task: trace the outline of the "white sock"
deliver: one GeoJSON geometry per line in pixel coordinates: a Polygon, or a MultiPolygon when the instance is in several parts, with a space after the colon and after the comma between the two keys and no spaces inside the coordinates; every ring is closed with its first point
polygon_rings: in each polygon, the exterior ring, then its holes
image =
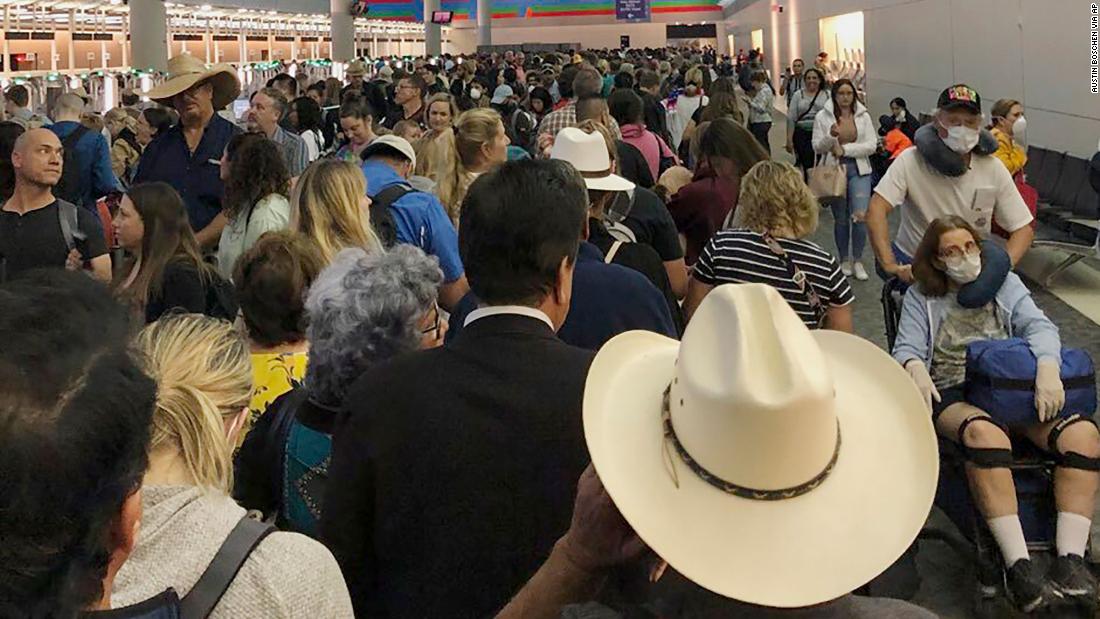
{"type": "Polygon", "coordinates": [[[988,527],[1001,551],[1005,566],[1011,568],[1018,560],[1029,559],[1029,555],[1021,524],[1018,515],[1014,514],[987,520],[988,527]]]}
{"type": "Polygon", "coordinates": [[[1070,554],[1084,556],[1091,526],[1091,519],[1077,514],[1066,512],[1057,512],[1056,546],[1058,555],[1063,556],[1070,554]]]}

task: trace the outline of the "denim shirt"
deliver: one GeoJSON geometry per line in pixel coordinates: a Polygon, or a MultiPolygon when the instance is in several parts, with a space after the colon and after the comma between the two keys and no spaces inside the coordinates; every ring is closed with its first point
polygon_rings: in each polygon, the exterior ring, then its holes
{"type": "Polygon", "coordinates": [[[165,181],[179,192],[185,204],[191,226],[197,232],[206,227],[222,209],[224,189],[220,176],[220,162],[225,148],[232,137],[241,132],[240,128],[215,113],[206,127],[195,152],[190,152],[182,127],[178,124],[156,138],[147,146],[140,159],[133,183],[165,181]]]}
{"type": "MultiPolygon", "coordinates": [[[[1051,359],[1061,365],[1061,344],[1058,329],[1035,304],[1030,292],[1015,273],[1009,273],[994,300],[1001,315],[1002,322],[1008,327],[1008,337],[1020,337],[1027,341],[1030,348],[1037,359],[1051,359]]],[[[912,359],[920,359],[927,367],[932,368],[933,341],[947,313],[949,301],[943,297],[927,297],[919,291],[919,286],[911,286],[906,293],[902,305],[898,333],[892,355],[901,365],[912,359]]]]}

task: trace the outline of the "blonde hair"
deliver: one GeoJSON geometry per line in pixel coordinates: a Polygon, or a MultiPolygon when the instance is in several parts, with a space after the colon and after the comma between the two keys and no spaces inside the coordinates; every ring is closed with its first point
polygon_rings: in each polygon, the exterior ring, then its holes
{"type": "Polygon", "coordinates": [[[698,66],[694,66],[685,73],[684,80],[685,86],[693,84],[702,90],[704,78],[702,69],[698,66]]]}
{"type": "Polygon", "coordinates": [[[430,97],[425,101],[424,110],[426,116],[430,114],[431,106],[438,102],[443,102],[448,105],[450,112],[452,126],[459,115],[459,111],[455,101],[454,96],[449,93],[441,92],[430,97]]]}
{"type": "Polygon", "coordinates": [[[120,108],[116,107],[106,112],[104,116],[105,123],[110,124],[118,124],[127,129],[136,133],[137,127],[137,119],[130,112],[127,108],[120,108]]]}
{"type": "Polygon", "coordinates": [[[159,383],[150,446],[150,453],[167,448],[176,449],[196,485],[229,493],[232,488],[232,445],[226,433],[225,423],[239,414],[248,405],[252,389],[252,368],[248,346],[243,337],[228,322],[197,314],[170,314],[144,327],[134,343],[145,356],[147,371],[159,383]]]}
{"type": "Polygon", "coordinates": [[[737,209],[738,221],[743,227],[759,232],[781,233],[796,238],[802,238],[812,233],[817,228],[819,206],[797,169],[788,163],[765,160],[754,164],[742,178],[737,209]]]}
{"type": "Polygon", "coordinates": [[[316,244],[325,263],[330,263],[341,250],[351,247],[361,248],[370,253],[381,251],[382,245],[369,220],[369,214],[359,207],[361,198],[366,192],[366,184],[363,174],[357,166],[347,161],[327,159],[312,164],[301,176],[295,186],[292,197],[292,203],[297,215],[297,231],[316,244]]]}
{"type": "Polygon", "coordinates": [[[501,127],[501,117],[496,111],[488,108],[475,108],[462,113],[456,120],[454,130],[454,161],[451,167],[438,181],[438,195],[453,221],[457,221],[461,210],[461,203],[464,198],[470,182],[467,170],[476,163],[481,151],[482,147],[498,137],[501,127]]]}
{"type": "Polygon", "coordinates": [[[414,175],[423,176],[439,184],[448,170],[453,170],[456,156],[454,141],[454,134],[452,128],[446,128],[439,132],[428,132],[413,145],[417,161],[414,171],[414,175]]]}

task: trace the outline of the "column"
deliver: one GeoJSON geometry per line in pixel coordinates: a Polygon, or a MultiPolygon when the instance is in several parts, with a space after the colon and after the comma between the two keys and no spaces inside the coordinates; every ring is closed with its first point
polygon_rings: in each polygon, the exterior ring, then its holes
{"type": "Polygon", "coordinates": [[[168,52],[167,45],[168,39],[166,10],[162,0],[130,0],[131,46],[131,63],[134,68],[145,69],[151,68],[162,71],[167,71],[168,52]]]}
{"type": "Polygon", "coordinates": [[[77,69],[75,62],[75,46],[72,34],[76,32],[76,13],[75,9],[70,9],[69,14],[69,35],[67,46],[68,68],[71,72],[75,72],[77,69]]]}
{"type": "Polygon", "coordinates": [[[479,47],[492,45],[491,25],[492,11],[490,0],[477,0],[477,22],[478,36],[477,41],[479,47]]]}
{"type": "Polygon", "coordinates": [[[423,0],[424,10],[425,46],[425,54],[429,56],[440,56],[442,53],[442,25],[431,23],[432,13],[440,9],[440,0],[423,0]]]}
{"type": "MultiPolygon", "coordinates": [[[[3,38],[2,49],[3,56],[5,60],[4,65],[4,73],[9,75],[12,71],[10,64],[10,51],[8,38],[6,36],[3,38]]],[[[3,23],[4,31],[7,32],[11,30],[10,25],[10,5],[4,5],[3,10],[3,23]]]]}
{"type": "Polygon", "coordinates": [[[717,39],[716,44],[716,49],[719,56],[727,54],[731,55],[735,53],[733,50],[729,50],[728,41],[728,35],[727,24],[723,21],[718,21],[716,24],[716,35],[717,39]]]}
{"type": "Polygon", "coordinates": [[[350,13],[348,0],[330,0],[331,34],[331,57],[333,61],[345,63],[351,61],[355,54],[355,27],[354,18],[350,13]]]}

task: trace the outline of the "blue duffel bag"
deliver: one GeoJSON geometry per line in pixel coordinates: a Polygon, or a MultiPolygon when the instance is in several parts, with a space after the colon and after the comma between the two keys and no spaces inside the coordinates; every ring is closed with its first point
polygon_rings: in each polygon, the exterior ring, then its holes
{"type": "MultiPolygon", "coordinates": [[[[1034,404],[1037,361],[1025,340],[1018,338],[972,342],[967,346],[964,394],[966,401],[988,413],[995,420],[1009,426],[1029,425],[1038,422],[1038,415],[1034,404]]],[[[1094,365],[1090,356],[1082,349],[1062,348],[1061,376],[1066,396],[1065,405],[1057,417],[1068,417],[1074,414],[1091,417],[1097,408],[1094,365]]]]}

